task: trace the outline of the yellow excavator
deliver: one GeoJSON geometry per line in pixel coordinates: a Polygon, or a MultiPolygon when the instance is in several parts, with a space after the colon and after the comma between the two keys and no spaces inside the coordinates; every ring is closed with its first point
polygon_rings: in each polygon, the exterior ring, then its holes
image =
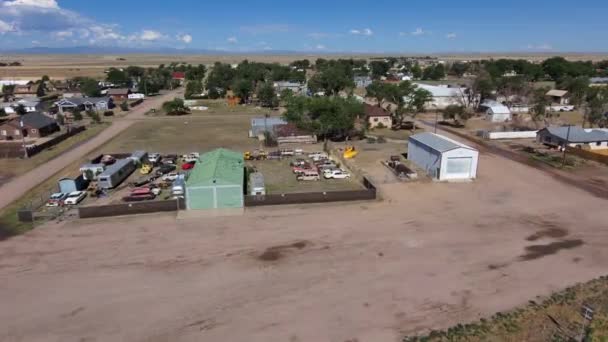
{"type": "Polygon", "coordinates": [[[150,174],[153,169],[153,166],[149,164],[144,164],[141,166],[140,173],[144,175],[150,174]]]}
{"type": "Polygon", "coordinates": [[[346,159],[350,159],[355,158],[358,154],[359,153],[355,148],[354,146],[347,146],[343,154],[343,157],[346,159]]]}

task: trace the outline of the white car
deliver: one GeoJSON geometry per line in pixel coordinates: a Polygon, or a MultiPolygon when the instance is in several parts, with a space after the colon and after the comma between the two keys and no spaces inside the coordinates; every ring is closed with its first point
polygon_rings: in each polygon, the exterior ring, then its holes
{"type": "Polygon", "coordinates": [[[328,154],[324,152],[315,152],[311,153],[307,156],[310,158],[314,161],[316,161],[324,159],[328,159],[328,154]]]}
{"type": "Polygon", "coordinates": [[[347,172],[343,170],[339,169],[329,169],[331,170],[326,170],[324,173],[324,178],[327,179],[346,179],[351,177],[351,175],[347,172]]]}
{"type": "Polygon", "coordinates": [[[82,191],[78,191],[70,193],[69,193],[67,197],[64,201],[65,206],[66,205],[76,205],[82,201],[87,196],[86,192],[82,191]]]}
{"type": "Polygon", "coordinates": [[[175,172],[171,172],[171,173],[163,175],[161,179],[163,181],[174,181],[179,178],[179,174],[175,172]]]}
{"type": "Polygon", "coordinates": [[[154,165],[159,163],[161,160],[161,155],[158,153],[152,153],[148,155],[148,160],[150,163],[154,165]]]}

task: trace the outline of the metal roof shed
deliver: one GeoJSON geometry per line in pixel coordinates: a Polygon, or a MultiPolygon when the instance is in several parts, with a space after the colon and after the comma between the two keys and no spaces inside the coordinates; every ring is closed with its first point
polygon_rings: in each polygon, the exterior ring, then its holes
{"type": "Polygon", "coordinates": [[[186,182],[186,202],[188,210],[243,208],[244,161],[241,153],[232,151],[225,149],[217,149],[200,156],[201,161],[197,163],[191,172],[186,182]]]}
{"type": "Polygon", "coordinates": [[[435,134],[426,132],[410,136],[408,146],[408,159],[424,170],[434,179],[442,181],[467,180],[475,179],[476,175],[479,155],[478,151],[471,147],[449,138],[435,134]]]}

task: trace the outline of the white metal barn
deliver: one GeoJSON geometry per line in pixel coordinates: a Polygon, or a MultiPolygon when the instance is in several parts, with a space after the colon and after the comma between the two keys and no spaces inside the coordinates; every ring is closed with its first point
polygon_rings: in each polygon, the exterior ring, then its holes
{"type": "Polygon", "coordinates": [[[409,139],[408,150],[408,159],[427,172],[433,178],[440,181],[467,180],[475,179],[477,171],[479,152],[473,148],[449,138],[435,134],[427,132],[411,136],[409,139]]]}

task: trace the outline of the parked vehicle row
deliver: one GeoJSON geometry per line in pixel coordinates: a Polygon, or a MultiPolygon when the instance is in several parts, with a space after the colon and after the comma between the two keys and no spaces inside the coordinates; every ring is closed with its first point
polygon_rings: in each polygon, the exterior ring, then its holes
{"type": "Polygon", "coordinates": [[[334,161],[330,160],[326,152],[315,152],[308,155],[311,160],[312,158],[312,163],[302,158],[298,158],[291,161],[290,164],[293,173],[295,174],[298,181],[319,181],[322,174],[324,179],[347,179],[352,176],[347,171],[340,169],[334,161]]]}

